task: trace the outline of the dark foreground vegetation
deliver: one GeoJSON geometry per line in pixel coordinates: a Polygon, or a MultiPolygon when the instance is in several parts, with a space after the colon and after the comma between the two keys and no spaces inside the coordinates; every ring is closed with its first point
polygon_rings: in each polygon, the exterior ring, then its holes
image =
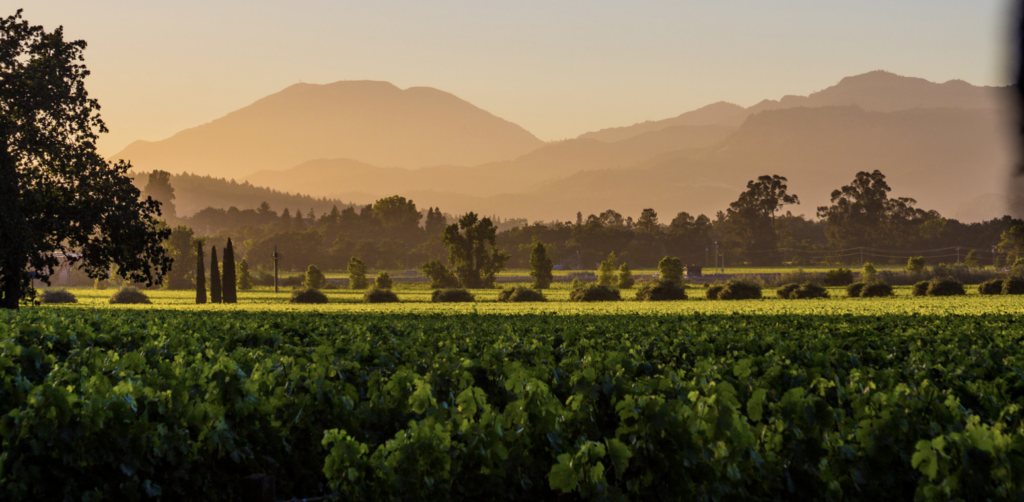
{"type": "Polygon", "coordinates": [[[1024,434],[1020,370],[1024,334],[1018,316],[851,316],[779,315],[609,316],[349,315],[69,310],[54,308],[0,313],[0,497],[4,500],[234,500],[241,477],[264,472],[278,479],[278,500],[334,494],[342,500],[946,500],[959,499],[1018,500],[1024,493],[1024,434]]]}

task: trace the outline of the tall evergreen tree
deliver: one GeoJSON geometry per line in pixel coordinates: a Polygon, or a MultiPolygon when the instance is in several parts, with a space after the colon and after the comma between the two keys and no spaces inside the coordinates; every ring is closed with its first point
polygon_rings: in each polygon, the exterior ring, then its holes
{"type": "Polygon", "coordinates": [[[239,263],[238,268],[237,288],[243,290],[249,290],[253,288],[252,280],[247,261],[243,258],[239,263]]]}
{"type": "Polygon", "coordinates": [[[232,240],[228,238],[223,257],[222,290],[222,299],[224,303],[237,303],[237,291],[236,270],[232,240]]]}
{"type": "Polygon", "coordinates": [[[212,303],[222,303],[222,296],[221,279],[217,259],[216,246],[211,246],[211,257],[210,276],[211,282],[210,286],[211,300],[212,303]]]}
{"type": "Polygon", "coordinates": [[[196,287],[196,304],[203,304],[207,303],[207,298],[205,280],[205,270],[203,250],[203,239],[196,239],[196,254],[197,258],[196,271],[196,277],[195,281],[196,287]]]}

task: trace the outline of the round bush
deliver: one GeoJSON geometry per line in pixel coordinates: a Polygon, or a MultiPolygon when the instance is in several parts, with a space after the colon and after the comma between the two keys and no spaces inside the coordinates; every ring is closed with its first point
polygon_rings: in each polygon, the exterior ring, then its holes
{"type": "Polygon", "coordinates": [[[705,295],[708,300],[717,300],[721,291],[724,289],[724,285],[719,284],[715,284],[710,286],[706,290],[705,295]]]}
{"type": "Polygon", "coordinates": [[[852,271],[850,269],[842,268],[826,271],[825,278],[826,284],[829,286],[847,286],[853,284],[854,280],[852,271]]]}
{"type": "Polygon", "coordinates": [[[717,294],[719,300],[733,300],[762,299],[762,294],[761,289],[759,285],[750,281],[744,280],[730,280],[725,285],[721,291],[717,294]]]}
{"type": "Polygon", "coordinates": [[[518,286],[516,287],[503,289],[499,294],[497,300],[500,302],[542,302],[547,301],[546,299],[540,291],[532,288],[518,286]]]}
{"type": "Polygon", "coordinates": [[[598,284],[588,284],[570,292],[569,300],[579,302],[610,301],[617,301],[621,300],[621,296],[619,290],[615,288],[598,284]]]}
{"type": "Polygon", "coordinates": [[[315,289],[297,289],[293,291],[290,299],[290,303],[305,304],[324,304],[328,303],[328,298],[321,292],[315,289]]]}
{"type": "Polygon", "coordinates": [[[663,280],[644,282],[636,292],[636,299],[643,301],[662,301],[683,300],[687,300],[686,289],[679,284],[673,281],[663,280]]]}
{"type": "Polygon", "coordinates": [[[930,285],[930,281],[922,281],[915,283],[912,287],[912,296],[923,296],[927,295],[927,292],[930,285]]]}
{"type": "Polygon", "coordinates": [[[865,286],[865,284],[861,282],[857,282],[851,284],[847,286],[846,290],[847,292],[847,296],[852,298],[856,297],[860,297],[863,290],[865,286]]]}
{"type": "Polygon", "coordinates": [[[474,302],[475,298],[467,289],[443,289],[441,290],[434,290],[431,298],[432,302],[474,302]]]}
{"type": "Polygon", "coordinates": [[[942,278],[936,278],[931,280],[927,289],[927,295],[932,296],[950,296],[965,295],[965,290],[963,285],[961,282],[949,277],[942,278]]]}
{"type": "Polygon", "coordinates": [[[148,297],[140,290],[133,286],[125,286],[121,288],[110,298],[109,303],[114,304],[149,304],[151,303],[148,297]]]}
{"type": "Polygon", "coordinates": [[[44,291],[40,297],[40,302],[44,304],[56,304],[77,303],[76,297],[70,292],[62,288],[60,289],[48,289],[44,291]]]}
{"type": "Polygon", "coordinates": [[[1002,293],[1003,283],[1004,281],[1000,279],[993,279],[978,285],[978,292],[982,295],[998,295],[1002,293]]]}
{"type": "Polygon", "coordinates": [[[387,272],[381,272],[378,276],[375,281],[375,285],[380,289],[391,289],[393,285],[393,281],[390,276],[387,272]]]}
{"type": "Polygon", "coordinates": [[[891,285],[880,282],[874,282],[864,285],[860,293],[860,297],[888,297],[893,295],[893,289],[891,285]]]}
{"type": "Polygon", "coordinates": [[[807,299],[828,298],[829,294],[826,288],[818,284],[810,282],[802,284],[797,288],[791,292],[789,297],[793,299],[807,299]]]}
{"type": "Polygon", "coordinates": [[[364,303],[397,303],[399,300],[396,294],[390,290],[386,289],[370,288],[364,295],[364,303]]]}
{"type": "Polygon", "coordinates": [[[777,297],[783,299],[787,299],[791,298],[791,294],[801,286],[796,283],[791,283],[783,286],[776,290],[777,297]]]}
{"type": "Polygon", "coordinates": [[[1003,281],[1002,290],[1002,294],[1007,295],[1015,295],[1024,294],[1024,278],[1015,276],[1011,276],[1003,281]]]}

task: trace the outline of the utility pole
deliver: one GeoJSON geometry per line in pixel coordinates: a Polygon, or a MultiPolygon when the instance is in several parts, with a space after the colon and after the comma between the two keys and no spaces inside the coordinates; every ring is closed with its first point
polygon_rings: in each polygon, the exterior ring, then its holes
{"type": "Polygon", "coordinates": [[[275,244],[274,251],[272,258],[274,262],[274,283],[275,293],[278,293],[278,263],[279,255],[277,251],[277,247],[275,244]]]}
{"type": "Polygon", "coordinates": [[[718,267],[718,260],[719,252],[718,241],[715,241],[716,251],[716,259],[715,268],[717,271],[718,267]]]}

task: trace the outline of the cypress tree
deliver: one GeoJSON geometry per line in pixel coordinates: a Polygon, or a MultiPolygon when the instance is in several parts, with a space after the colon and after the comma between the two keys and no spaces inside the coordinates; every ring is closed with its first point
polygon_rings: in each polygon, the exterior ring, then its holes
{"type": "Polygon", "coordinates": [[[234,258],[232,240],[228,238],[223,257],[222,291],[222,298],[224,303],[237,303],[237,293],[236,270],[234,258]]]}
{"type": "Polygon", "coordinates": [[[536,289],[548,289],[553,279],[552,268],[553,270],[553,262],[547,257],[545,246],[537,240],[531,253],[529,265],[530,265],[530,275],[534,280],[532,287],[536,289]]]}
{"type": "Polygon", "coordinates": [[[203,251],[203,242],[200,238],[196,240],[197,254],[196,277],[196,304],[205,304],[207,301],[205,282],[205,271],[203,251]]]}
{"type": "Polygon", "coordinates": [[[218,266],[216,250],[215,246],[211,246],[211,263],[210,270],[211,282],[210,286],[211,300],[212,303],[222,303],[222,293],[220,272],[218,266]]]}

